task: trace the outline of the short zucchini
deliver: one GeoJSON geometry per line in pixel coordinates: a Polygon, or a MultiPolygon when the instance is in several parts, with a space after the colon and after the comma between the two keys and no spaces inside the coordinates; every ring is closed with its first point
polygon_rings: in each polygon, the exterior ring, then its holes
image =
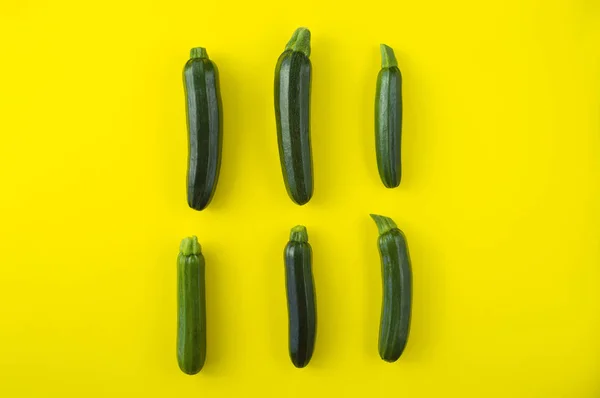
{"type": "Polygon", "coordinates": [[[305,204],[311,199],[313,192],[313,180],[310,129],[311,62],[309,58],[310,54],[310,31],[305,28],[299,28],[294,33],[278,60],[275,71],[275,89],[274,93],[276,122],[280,160],[284,182],[287,192],[292,201],[299,205],[305,204]]]}
{"type": "Polygon", "coordinates": [[[378,170],[381,180],[386,187],[391,188],[399,186],[402,174],[401,165],[401,145],[403,104],[402,99],[402,78],[393,49],[381,43],[382,66],[377,78],[375,106],[375,134],[376,154],[378,170]]]}
{"type": "Polygon", "coordinates": [[[196,210],[202,210],[208,206],[215,192],[220,170],[222,141],[222,105],[220,93],[218,71],[216,65],[209,59],[205,49],[199,47],[191,50],[189,59],[184,67],[183,76],[186,101],[186,109],[188,136],[187,200],[190,207],[196,210]]]}
{"type": "Polygon", "coordinates": [[[185,373],[191,375],[198,373],[204,365],[206,354],[206,315],[205,292],[205,263],[197,237],[192,237],[183,239],[177,261],[178,285],[178,301],[177,359],[180,369],[185,373]]]}
{"type": "Polygon", "coordinates": [[[314,349],[316,334],[316,325],[317,321],[316,310],[314,282],[312,271],[312,250],[308,240],[307,232],[305,226],[297,226],[291,229],[290,238],[284,250],[284,257],[286,288],[288,313],[289,353],[293,365],[298,368],[304,368],[311,359],[314,349]]]}
{"type": "Polygon", "coordinates": [[[407,243],[404,235],[391,218],[378,215],[371,215],[377,225],[379,232],[378,244],[381,261],[383,293],[379,337],[379,355],[384,361],[395,362],[402,354],[406,346],[409,334],[411,315],[412,289],[412,272],[407,243]]]}

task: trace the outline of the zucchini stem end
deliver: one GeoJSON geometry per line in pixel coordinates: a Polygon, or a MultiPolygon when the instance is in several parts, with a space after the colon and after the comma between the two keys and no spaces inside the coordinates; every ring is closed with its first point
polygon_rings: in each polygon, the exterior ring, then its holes
{"type": "Polygon", "coordinates": [[[308,242],[308,236],[306,227],[302,225],[299,225],[292,228],[290,234],[290,241],[305,243],[308,242]]]}
{"type": "Polygon", "coordinates": [[[394,229],[398,229],[398,228],[396,224],[391,218],[379,215],[374,214],[370,214],[370,215],[375,222],[377,226],[380,235],[382,235],[394,229]]]}

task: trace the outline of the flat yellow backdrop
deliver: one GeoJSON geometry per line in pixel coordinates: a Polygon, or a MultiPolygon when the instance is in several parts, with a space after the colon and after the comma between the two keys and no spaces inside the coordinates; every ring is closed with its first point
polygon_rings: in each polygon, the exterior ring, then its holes
{"type": "Polygon", "coordinates": [[[324,1],[97,1],[2,0],[0,8],[0,397],[299,397],[354,396],[441,397],[594,398],[600,395],[600,4],[595,0],[385,1],[355,4],[324,1]],[[286,196],[279,166],[273,106],[273,77],[276,60],[296,27],[308,26],[312,33],[312,132],[315,192],[310,204],[298,208],[286,196]],[[202,213],[187,208],[185,190],[187,144],[181,71],[193,46],[204,46],[219,68],[224,110],[224,142],[221,175],[214,200],[202,213]],[[414,313],[409,346],[395,365],[379,360],[377,347],[381,286],[376,227],[368,215],[371,211],[393,217],[408,237],[414,272],[414,313]],[[207,264],[208,354],[203,372],[190,378],[179,371],[175,357],[176,317],[176,259],[180,238],[194,234],[201,240],[207,264]],[[319,320],[316,350],[308,368],[294,369],[287,354],[287,322],[282,254],[291,226],[306,224],[313,249],[319,320]],[[384,189],[375,166],[373,107],[381,41],[395,48],[404,77],[403,181],[397,190],[384,189]]]}

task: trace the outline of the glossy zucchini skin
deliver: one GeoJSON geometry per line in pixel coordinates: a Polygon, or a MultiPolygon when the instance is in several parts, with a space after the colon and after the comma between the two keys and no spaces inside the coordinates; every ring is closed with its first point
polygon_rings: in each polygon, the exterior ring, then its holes
{"type": "Polygon", "coordinates": [[[304,205],[310,200],[313,194],[313,167],[311,149],[310,124],[311,73],[312,69],[310,58],[310,32],[304,28],[299,28],[295,32],[283,53],[279,57],[275,71],[275,88],[274,92],[276,123],[280,161],[286,190],[292,201],[299,205],[304,205]]]}
{"type": "Polygon", "coordinates": [[[317,321],[314,282],[312,270],[312,250],[308,240],[306,228],[302,226],[296,226],[291,230],[290,239],[285,248],[284,255],[287,304],[288,309],[289,355],[294,366],[298,368],[304,368],[311,360],[315,345],[317,321]]]}
{"type": "Polygon", "coordinates": [[[371,215],[377,225],[379,232],[378,245],[381,261],[383,291],[379,339],[379,355],[384,361],[393,362],[399,359],[406,346],[409,335],[411,315],[412,295],[412,271],[406,238],[403,233],[390,218],[377,215],[371,215]]]}
{"type": "Polygon", "coordinates": [[[377,78],[375,108],[375,134],[376,154],[378,170],[381,180],[387,188],[393,188],[399,186],[402,174],[401,155],[402,121],[403,108],[402,93],[402,76],[392,49],[382,43],[381,47],[382,59],[382,67],[378,74],[377,78]]]}
{"type": "Polygon", "coordinates": [[[186,100],[186,110],[188,137],[187,199],[189,207],[200,211],[207,207],[214,195],[220,171],[222,144],[222,103],[220,93],[218,70],[215,64],[209,59],[205,49],[200,47],[191,49],[189,61],[185,64],[183,72],[184,88],[186,100]]]}
{"type": "Polygon", "coordinates": [[[206,313],[205,290],[205,262],[200,245],[195,236],[183,239],[177,261],[178,285],[177,284],[178,297],[177,301],[178,309],[177,354],[178,363],[180,370],[189,375],[197,374],[203,367],[206,355],[206,313]]]}

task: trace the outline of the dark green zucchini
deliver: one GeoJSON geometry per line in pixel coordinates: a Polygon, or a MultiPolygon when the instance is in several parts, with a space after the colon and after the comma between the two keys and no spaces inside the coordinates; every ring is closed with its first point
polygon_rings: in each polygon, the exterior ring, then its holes
{"type": "Polygon", "coordinates": [[[184,66],[183,76],[186,101],[186,109],[188,136],[187,202],[190,207],[197,210],[202,210],[208,206],[215,192],[220,170],[222,141],[222,107],[217,66],[209,59],[205,48],[193,48],[190,53],[190,58],[184,66]]]}
{"type": "Polygon", "coordinates": [[[379,354],[382,359],[388,362],[395,362],[401,355],[407,343],[410,328],[412,293],[412,271],[406,239],[403,233],[390,218],[378,215],[371,215],[377,225],[379,232],[378,244],[381,261],[382,272],[383,292],[379,339],[379,354]]]}
{"type": "Polygon", "coordinates": [[[399,186],[401,179],[401,143],[403,106],[402,101],[402,77],[393,50],[385,44],[381,44],[382,67],[377,78],[375,108],[375,133],[377,165],[380,177],[384,185],[389,188],[393,188],[399,186]]]}
{"type": "Polygon", "coordinates": [[[180,369],[185,373],[191,375],[198,373],[204,365],[206,354],[206,315],[205,292],[205,262],[198,239],[194,236],[182,240],[177,261],[178,283],[178,301],[177,359],[180,369]]]}
{"type": "Polygon", "coordinates": [[[294,33],[278,60],[275,71],[275,89],[274,93],[276,122],[280,160],[285,186],[289,197],[298,205],[306,204],[311,198],[313,193],[313,179],[310,130],[310,104],[311,82],[310,41],[310,33],[308,29],[299,28],[294,33]]]}
{"type": "Polygon", "coordinates": [[[305,226],[297,226],[291,229],[290,239],[284,250],[284,257],[288,314],[289,352],[291,360],[295,367],[302,368],[308,364],[313,354],[315,342],[317,321],[314,282],[312,271],[312,250],[308,240],[307,232],[305,226]]]}

